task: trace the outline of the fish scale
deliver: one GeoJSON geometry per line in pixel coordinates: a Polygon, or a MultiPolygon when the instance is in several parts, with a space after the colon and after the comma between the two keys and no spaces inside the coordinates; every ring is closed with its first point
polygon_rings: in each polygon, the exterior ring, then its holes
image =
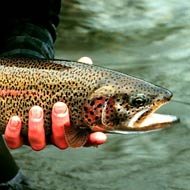
{"type": "MultiPolygon", "coordinates": [[[[147,116],[159,107],[169,101],[172,95],[171,92],[166,89],[128,75],[97,66],[94,66],[72,61],[58,60],[33,59],[21,58],[0,58],[0,134],[4,133],[6,124],[11,116],[18,115],[22,120],[22,135],[27,137],[28,121],[28,113],[32,106],[37,105],[41,106],[44,111],[44,117],[45,121],[44,126],[47,137],[51,134],[51,111],[53,104],[59,101],[65,102],[69,108],[71,124],[72,125],[65,130],[67,143],[72,147],[77,147],[82,145],[86,142],[89,131],[94,131],[119,130],[124,131],[132,130],[133,128],[129,128],[128,124],[133,117],[145,109],[151,111],[146,111],[147,116]],[[97,111],[97,106],[88,107],[94,102],[99,103],[98,99],[103,99],[101,111],[97,111]],[[110,107],[105,103],[111,101],[115,103],[110,107]],[[90,109],[90,115],[88,108],[90,109]]],[[[143,119],[139,116],[138,120],[134,124],[134,131],[146,117],[144,112],[143,119]]],[[[147,130],[142,127],[141,130],[147,130]]]]}

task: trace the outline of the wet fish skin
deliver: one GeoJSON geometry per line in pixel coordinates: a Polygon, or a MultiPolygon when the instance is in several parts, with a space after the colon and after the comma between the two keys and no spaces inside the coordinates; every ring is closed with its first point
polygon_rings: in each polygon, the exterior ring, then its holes
{"type": "Polygon", "coordinates": [[[88,65],[72,61],[56,60],[30,59],[22,58],[0,58],[0,134],[4,133],[6,124],[11,116],[18,115],[22,120],[22,135],[27,137],[28,116],[28,112],[33,105],[38,105],[42,107],[44,111],[45,127],[47,137],[51,134],[51,111],[53,104],[59,101],[65,102],[69,106],[71,121],[71,127],[66,128],[66,138],[70,147],[76,147],[80,146],[86,142],[89,131],[83,129],[89,129],[94,131],[119,130],[130,130],[134,127],[137,127],[143,121],[146,116],[171,99],[172,93],[168,90],[134,77],[114,71],[100,67],[88,65]],[[130,123],[135,114],[140,111],[144,111],[137,121],[130,123]]]}

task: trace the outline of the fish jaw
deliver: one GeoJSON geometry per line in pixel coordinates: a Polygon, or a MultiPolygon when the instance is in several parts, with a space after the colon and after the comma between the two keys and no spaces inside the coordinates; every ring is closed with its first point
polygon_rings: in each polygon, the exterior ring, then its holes
{"type": "Polygon", "coordinates": [[[173,115],[160,114],[156,113],[152,113],[139,125],[135,127],[128,127],[124,130],[119,130],[121,129],[115,130],[107,130],[106,133],[121,134],[137,134],[142,133],[153,132],[159,130],[160,130],[171,125],[180,121],[178,117],[173,115]]]}
{"type": "Polygon", "coordinates": [[[139,124],[139,128],[143,128],[143,130],[151,130],[160,129],[170,125],[179,121],[179,118],[177,116],[164,114],[154,113],[150,114],[141,124],[140,126],[139,124]]]}
{"type": "Polygon", "coordinates": [[[168,94],[163,100],[153,104],[151,107],[147,108],[144,109],[136,113],[125,127],[122,126],[119,130],[115,130],[114,133],[126,134],[131,133],[145,132],[152,131],[167,127],[168,126],[175,123],[179,122],[179,118],[177,116],[164,114],[155,113],[155,111],[165,104],[169,102],[172,96],[172,92],[171,94],[169,90],[168,92],[168,94]]]}

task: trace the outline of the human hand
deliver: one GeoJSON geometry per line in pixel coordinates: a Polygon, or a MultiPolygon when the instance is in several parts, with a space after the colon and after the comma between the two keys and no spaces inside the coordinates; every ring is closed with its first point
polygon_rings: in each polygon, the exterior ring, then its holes
{"type": "MultiPolygon", "coordinates": [[[[70,123],[69,116],[69,112],[67,106],[62,102],[58,102],[53,106],[52,113],[52,130],[51,143],[61,149],[66,149],[68,146],[65,139],[64,128],[65,127],[69,127],[70,123]]],[[[43,113],[43,109],[38,106],[33,106],[29,112],[28,136],[28,140],[30,144],[31,147],[35,150],[40,150],[46,147],[46,143],[44,126],[43,113]]],[[[21,119],[17,116],[13,116],[9,121],[5,131],[5,139],[7,144],[9,148],[15,149],[18,148],[24,144],[23,139],[20,135],[21,129],[22,128],[21,119]]],[[[96,146],[102,144],[106,141],[107,137],[104,133],[100,132],[94,132],[89,135],[89,136],[88,140],[85,146],[96,146]]],[[[88,64],[92,64],[92,60],[88,57],[84,57],[78,60],[81,62],[83,62],[88,64]]]]}

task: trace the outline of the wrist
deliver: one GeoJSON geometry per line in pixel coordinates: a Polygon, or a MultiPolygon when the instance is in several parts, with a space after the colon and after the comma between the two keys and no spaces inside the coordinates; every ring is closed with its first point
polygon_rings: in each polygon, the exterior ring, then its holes
{"type": "Polygon", "coordinates": [[[28,183],[21,169],[19,169],[17,173],[13,178],[6,182],[0,183],[0,189],[4,187],[8,187],[10,189],[21,189],[22,185],[27,185],[28,183]]]}

